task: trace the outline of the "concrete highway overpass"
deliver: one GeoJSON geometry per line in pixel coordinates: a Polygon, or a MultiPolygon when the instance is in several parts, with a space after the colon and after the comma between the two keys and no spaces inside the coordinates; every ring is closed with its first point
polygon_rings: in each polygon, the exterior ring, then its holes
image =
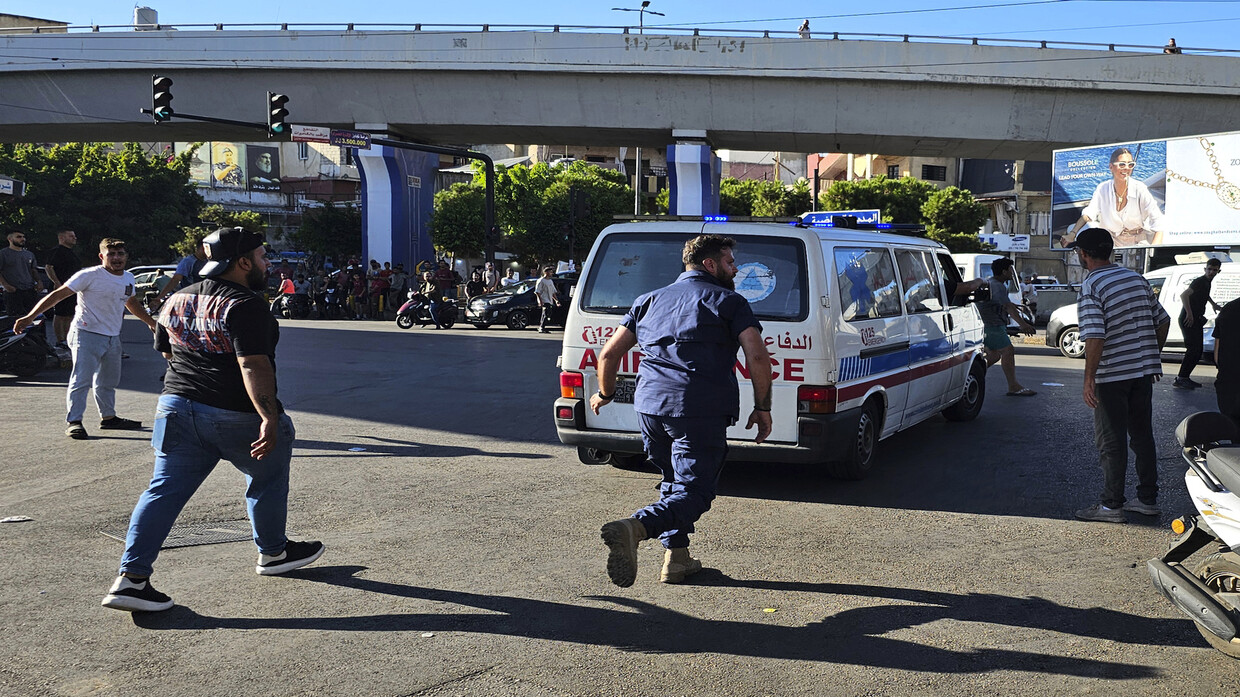
{"type": "Polygon", "coordinates": [[[1235,55],[1167,55],[1148,47],[1043,48],[1038,42],[1004,43],[874,37],[857,41],[821,33],[810,39],[753,34],[627,33],[601,31],[165,30],[0,35],[0,142],[256,140],[257,132],[180,120],[155,126],[138,109],[150,106],[150,76],[157,73],[173,78],[174,107],[180,112],[262,122],[267,90],[288,94],[292,123],[371,128],[427,143],[575,144],[661,147],[673,142],[672,129],[705,130],[713,148],[1047,160],[1055,148],[1233,130],[1237,128],[1240,58],[1235,55]]]}

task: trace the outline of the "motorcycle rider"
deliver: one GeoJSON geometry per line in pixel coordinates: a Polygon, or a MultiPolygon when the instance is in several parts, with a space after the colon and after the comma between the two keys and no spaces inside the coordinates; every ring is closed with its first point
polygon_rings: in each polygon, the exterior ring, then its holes
{"type": "Polygon", "coordinates": [[[422,297],[421,302],[429,306],[429,313],[437,329],[443,329],[438,316],[444,301],[443,292],[432,271],[425,271],[423,275],[423,281],[419,290],[422,297]]]}

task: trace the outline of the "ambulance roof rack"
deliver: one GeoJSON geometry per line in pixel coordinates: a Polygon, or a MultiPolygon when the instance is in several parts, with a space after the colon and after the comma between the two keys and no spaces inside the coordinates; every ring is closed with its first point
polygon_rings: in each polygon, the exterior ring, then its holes
{"type": "Polygon", "coordinates": [[[874,223],[859,223],[854,216],[838,216],[824,221],[811,223],[804,222],[798,217],[712,215],[708,216],[668,215],[613,215],[615,221],[644,222],[697,222],[716,223],[737,222],[749,223],[758,222],[790,224],[805,228],[836,228],[866,231],[889,232],[899,234],[921,235],[925,233],[925,226],[920,224],[874,223]]]}
{"type": "Polygon", "coordinates": [[[674,215],[619,215],[613,215],[613,220],[635,222],[716,222],[720,223],[727,222],[766,222],[794,224],[801,222],[799,217],[749,216],[712,215],[704,216],[674,215]]]}

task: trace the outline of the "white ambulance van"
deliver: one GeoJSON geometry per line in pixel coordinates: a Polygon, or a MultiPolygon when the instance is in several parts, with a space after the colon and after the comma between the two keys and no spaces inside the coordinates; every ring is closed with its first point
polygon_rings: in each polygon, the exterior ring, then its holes
{"type": "MultiPolygon", "coordinates": [[[[599,353],[637,297],[673,282],[683,270],[681,257],[684,241],[701,234],[719,234],[736,240],[736,290],[748,299],[761,324],[773,369],[772,433],[764,444],[753,444],[754,430],[744,430],[744,418],[728,431],[730,460],[823,464],[834,477],[862,479],[874,464],[878,441],[942,412],[951,421],[973,420],[983,405],[986,368],[982,354],[982,323],[976,308],[959,297],[949,303],[945,281],[959,281],[958,271],[944,246],[924,238],[848,229],[787,224],[678,219],[611,225],[600,233],[587,260],[568,312],[561,358],[561,398],[555,402],[555,420],[560,441],[576,447],[583,463],[632,466],[641,461],[642,445],[637,417],[632,405],[641,353],[636,349],[621,362],[615,400],[595,416],[588,408],[588,396],[598,390],[596,367],[599,353]]],[[[733,367],[740,381],[741,415],[749,415],[753,398],[742,353],[733,367]]]]}

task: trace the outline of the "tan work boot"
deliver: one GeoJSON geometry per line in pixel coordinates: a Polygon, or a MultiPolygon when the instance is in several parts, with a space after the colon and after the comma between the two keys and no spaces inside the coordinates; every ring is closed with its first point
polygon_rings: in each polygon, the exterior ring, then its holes
{"type": "Polygon", "coordinates": [[[601,539],[609,549],[607,564],[607,570],[609,577],[614,584],[621,587],[629,587],[635,582],[637,571],[637,544],[648,537],[647,532],[642,523],[634,518],[628,518],[607,523],[601,529],[601,539]]]}
{"type": "Polygon", "coordinates": [[[700,561],[690,556],[687,548],[673,548],[665,550],[665,558],[660,577],[660,583],[680,583],[688,576],[693,574],[703,569],[700,561]]]}

